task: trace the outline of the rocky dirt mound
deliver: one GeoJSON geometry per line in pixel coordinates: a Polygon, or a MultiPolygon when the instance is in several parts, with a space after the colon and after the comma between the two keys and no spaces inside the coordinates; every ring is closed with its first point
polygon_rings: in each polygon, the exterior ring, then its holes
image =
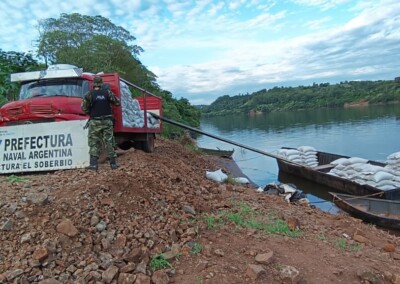
{"type": "Polygon", "coordinates": [[[333,215],[305,206],[286,203],[281,197],[259,193],[250,187],[226,183],[220,184],[205,178],[205,172],[220,168],[211,159],[192,152],[176,142],[157,139],[155,152],[150,154],[134,150],[124,151],[118,158],[121,167],[113,172],[107,164],[101,164],[99,171],[73,170],[0,177],[0,283],[252,283],[400,283],[400,268],[399,237],[344,215],[333,215]]]}

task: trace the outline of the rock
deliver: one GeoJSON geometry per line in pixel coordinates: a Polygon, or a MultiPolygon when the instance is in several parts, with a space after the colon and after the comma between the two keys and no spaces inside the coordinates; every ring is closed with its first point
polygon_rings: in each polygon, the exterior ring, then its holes
{"type": "Polygon", "coordinates": [[[136,276],[135,284],[151,284],[151,278],[148,276],[142,273],[138,273],[136,276]]]}
{"type": "Polygon", "coordinates": [[[102,273],[102,280],[106,283],[111,283],[113,279],[116,275],[117,274],[119,269],[115,266],[113,265],[109,267],[102,273]]]}
{"type": "Polygon", "coordinates": [[[9,219],[6,219],[6,220],[3,224],[1,228],[1,230],[6,231],[11,231],[14,224],[13,220],[9,219]]]}
{"type": "Polygon", "coordinates": [[[181,245],[177,244],[174,244],[171,246],[171,250],[164,253],[163,254],[165,260],[169,260],[173,259],[180,253],[181,249],[181,245]]]}
{"type": "Polygon", "coordinates": [[[211,245],[206,245],[203,247],[202,254],[203,254],[207,257],[211,257],[212,255],[212,249],[211,245]]]}
{"type": "Polygon", "coordinates": [[[400,274],[396,274],[392,276],[392,284],[400,284],[400,274]]]}
{"type": "Polygon", "coordinates": [[[17,204],[13,203],[11,204],[9,204],[6,208],[6,210],[5,210],[7,214],[14,214],[12,213],[16,212],[17,208],[18,208],[17,204]]]}
{"type": "Polygon", "coordinates": [[[250,278],[254,280],[255,280],[259,279],[262,275],[266,273],[265,269],[261,265],[249,264],[247,267],[246,271],[246,275],[250,278]]]}
{"type": "Polygon", "coordinates": [[[359,243],[361,243],[365,244],[371,242],[368,239],[360,234],[354,234],[353,236],[353,240],[359,243]]]}
{"type": "Polygon", "coordinates": [[[154,272],[151,278],[152,283],[157,284],[168,284],[169,282],[169,278],[167,274],[164,270],[159,270],[154,272]]]}
{"type": "Polygon", "coordinates": [[[39,262],[43,262],[49,255],[48,249],[43,247],[38,247],[40,248],[36,249],[32,256],[33,259],[39,261],[39,262]]]}
{"type": "Polygon", "coordinates": [[[269,251],[265,253],[259,254],[256,255],[255,260],[257,263],[264,264],[268,264],[272,262],[273,256],[273,251],[269,250],[269,251]]]}
{"type": "Polygon", "coordinates": [[[107,225],[102,219],[96,226],[96,230],[99,232],[102,232],[106,229],[107,225]]]}
{"type": "Polygon", "coordinates": [[[39,282],[39,284],[60,284],[62,283],[57,280],[52,278],[50,279],[46,279],[39,282]]]}
{"type": "Polygon", "coordinates": [[[100,221],[98,216],[97,215],[93,215],[91,218],[90,225],[92,226],[96,226],[99,222],[100,221]]]}
{"type": "Polygon", "coordinates": [[[122,273],[120,273],[118,279],[118,284],[131,284],[135,283],[136,277],[134,274],[122,273]]]}
{"type": "Polygon", "coordinates": [[[31,234],[29,233],[25,233],[27,234],[22,235],[20,241],[21,245],[22,244],[30,242],[31,238],[31,234]]]}
{"type": "Polygon", "coordinates": [[[301,229],[300,228],[300,222],[297,218],[293,217],[289,217],[287,220],[287,222],[289,229],[293,231],[301,229]]]}
{"type": "Polygon", "coordinates": [[[135,270],[136,266],[134,263],[130,263],[120,268],[120,273],[127,273],[131,272],[135,270]]]}
{"type": "Polygon", "coordinates": [[[43,193],[28,193],[26,196],[26,201],[32,203],[36,205],[43,205],[49,202],[48,195],[43,193]]]}
{"type": "Polygon", "coordinates": [[[186,212],[192,215],[196,215],[196,212],[194,208],[190,206],[183,206],[182,210],[185,212],[186,212]]]}
{"type": "Polygon", "coordinates": [[[214,254],[219,256],[222,257],[224,256],[224,253],[222,249],[216,249],[215,251],[214,249],[214,254]]]}
{"type": "Polygon", "coordinates": [[[300,272],[295,268],[291,266],[285,265],[280,270],[280,277],[283,283],[294,284],[299,282],[299,278],[300,272]]]}
{"type": "Polygon", "coordinates": [[[138,263],[142,255],[142,251],[138,248],[135,248],[126,254],[122,256],[124,260],[135,263],[138,263]]]}
{"type": "Polygon", "coordinates": [[[144,260],[142,260],[137,266],[135,270],[135,273],[141,273],[146,274],[147,262],[144,260]]]}
{"type": "Polygon", "coordinates": [[[118,234],[114,244],[115,247],[120,248],[124,248],[126,246],[126,242],[127,240],[126,236],[122,234],[118,234]]]}
{"type": "Polygon", "coordinates": [[[56,228],[57,232],[61,233],[70,237],[73,237],[77,235],[78,233],[78,231],[73,224],[71,220],[67,219],[66,219],[62,221],[62,222],[58,224],[56,228]]]}
{"type": "Polygon", "coordinates": [[[390,243],[386,243],[383,248],[384,251],[389,252],[395,252],[396,248],[395,244],[390,243]]]}
{"type": "Polygon", "coordinates": [[[17,277],[23,274],[25,272],[21,269],[16,269],[12,271],[9,271],[6,276],[7,280],[11,281],[12,280],[17,277]]]}

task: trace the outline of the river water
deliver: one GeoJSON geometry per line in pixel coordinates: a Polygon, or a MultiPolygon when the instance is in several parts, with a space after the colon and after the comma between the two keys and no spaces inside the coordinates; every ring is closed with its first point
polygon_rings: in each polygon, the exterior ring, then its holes
{"type": "MultiPolygon", "coordinates": [[[[288,147],[311,146],[321,151],[379,161],[385,161],[389,154],[400,151],[400,105],[388,105],[384,106],[373,106],[357,108],[347,108],[323,109],[274,113],[251,116],[245,114],[219,117],[202,118],[200,130],[232,141],[276,155],[278,149],[284,146],[288,147]]],[[[331,198],[327,188],[320,187],[306,181],[279,173],[276,159],[203,135],[197,139],[198,147],[229,150],[235,149],[233,158],[244,174],[261,187],[272,182],[278,183],[282,182],[294,184],[306,193],[310,202],[323,210],[334,213],[338,209],[330,202],[331,198]]]]}

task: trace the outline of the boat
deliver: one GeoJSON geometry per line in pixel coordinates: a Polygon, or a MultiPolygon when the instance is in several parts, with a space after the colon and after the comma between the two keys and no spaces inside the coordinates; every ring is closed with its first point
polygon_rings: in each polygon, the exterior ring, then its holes
{"type": "Polygon", "coordinates": [[[199,147],[200,152],[201,152],[204,154],[221,157],[226,158],[232,158],[233,152],[234,154],[234,149],[230,150],[224,150],[217,148],[218,149],[203,148],[199,147]]]}
{"type": "Polygon", "coordinates": [[[332,195],[334,204],[341,209],[354,217],[381,227],[391,229],[400,230],[400,200],[391,200],[372,198],[329,192],[332,195]]]}
{"type": "MultiPolygon", "coordinates": [[[[343,193],[359,196],[365,196],[370,195],[371,197],[380,198],[391,200],[400,200],[400,188],[396,188],[388,190],[383,190],[368,184],[361,184],[351,180],[330,174],[329,173],[335,166],[332,162],[341,158],[349,159],[351,157],[318,151],[316,151],[316,158],[317,162],[316,166],[309,166],[297,163],[277,156],[276,160],[278,165],[279,171],[308,180],[316,184],[322,185],[343,193]]],[[[368,160],[367,163],[371,165],[380,166],[384,167],[386,164],[381,162],[368,160]]],[[[290,149],[295,150],[295,148],[283,147],[280,149],[290,149]]]]}

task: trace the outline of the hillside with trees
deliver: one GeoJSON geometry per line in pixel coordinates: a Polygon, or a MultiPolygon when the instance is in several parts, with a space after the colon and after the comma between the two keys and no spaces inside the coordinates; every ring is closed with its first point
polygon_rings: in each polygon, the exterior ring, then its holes
{"type": "Polygon", "coordinates": [[[287,87],[275,87],[268,90],[264,89],[251,94],[231,96],[221,96],[210,105],[201,107],[202,114],[207,116],[232,114],[239,113],[260,112],[265,113],[279,111],[283,111],[307,109],[312,109],[324,107],[342,107],[354,104],[364,103],[365,104],[383,104],[400,102],[400,76],[392,80],[368,81],[348,81],[337,84],[322,83],[309,86],[287,87]]]}
{"type": "MultiPolygon", "coordinates": [[[[101,72],[107,73],[118,72],[121,77],[150,92],[163,98],[163,114],[169,118],[197,128],[200,124],[200,111],[189,103],[186,98],[176,99],[169,91],[161,89],[157,82],[157,76],[146,68],[139,59],[140,53],[145,51],[139,46],[132,43],[137,39],[123,28],[115,25],[106,18],[99,16],[86,16],[76,13],[72,14],[61,14],[59,19],[50,18],[40,21],[38,26],[39,34],[36,53],[38,59],[31,53],[22,53],[11,51],[0,51],[0,106],[8,101],[17,99],[19,85],[10,82],[10,73],[33,71],[46,69],[47,65],[66,63],[80,67],[86,72],[96,73],[101,72]]],[[[164,128],[164,135],[168,136],[173,133],[182,133],[183,129],[165,123],[164,128]]],[[[139,95],[133,90],[134,95],[139,95]]]]}

